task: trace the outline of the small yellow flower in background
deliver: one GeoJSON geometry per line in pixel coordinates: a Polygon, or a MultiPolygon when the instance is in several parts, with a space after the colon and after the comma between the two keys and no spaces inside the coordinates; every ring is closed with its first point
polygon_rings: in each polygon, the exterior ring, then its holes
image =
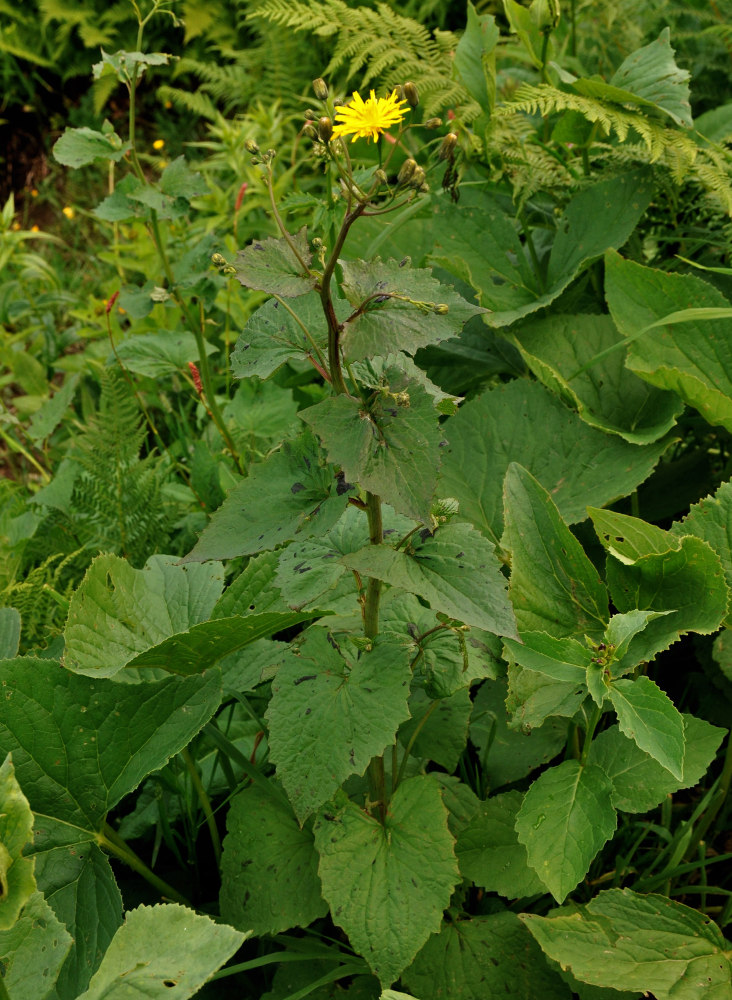
{"type": "Polygon", "coordinates": [[[32,188],[30,192],[31,196],[31,197],[35,198],[38,197],[39,192],[36,188],[32,188]]]}
{"type": "Polygon", "coordinates": [[[12,223],[11,228],[14,231],[19,231],[21,228],[21,224],[17,220],[12,223]]]}
{"type": "Polygon", "coordinates": [[[358,138],[376,139],[389,128],[400,123],[406,111],[400,106],[408,103],[399,100],[395,91],[387,98],[375,98],[375,91],[371,89],[369,98],[364,102],[358,92],[353,92],[351,104],[336,106],[335,125],[333,129],[333,138],[353,134],[352,143],[358,138]]]}
{"type": "Polygon", "coordinates": [[[154,141],[152,145],[154,149],[159,151],[163,149],[165,145],[165,140],[161,138],[154,141]]]}
{"type": "Polygon", "coordinates": [[[37,224],[33,224],[30,228],[31,233],[32,232],[39,232],[40,228],[37,224]]]}
{"type": "Polygon", "coordinates": [[[70,206],[66,206],[62,209],[62,213],[67,219],[72,220],[75,215],[75,210],[70,206]]]}

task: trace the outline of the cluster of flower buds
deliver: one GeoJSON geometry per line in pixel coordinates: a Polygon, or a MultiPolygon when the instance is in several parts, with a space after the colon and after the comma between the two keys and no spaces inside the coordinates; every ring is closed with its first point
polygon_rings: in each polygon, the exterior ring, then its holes
{"type": "Polygon", "coordinates": [[[214,253],[211,258],[212,262],[221,273],[225,275],[231,275],[236,273],[236,268],[230,263],[226,259],[221,253],[214,253]]]}
{"type": "Polygon", "coordinates": [[[259,146],[254,139],[250,139],[245,142],[245,148],[252,156],[252,165],[257,165],[262,163],[267,164],[271,162],[276,157],[276,150],[270,148],[264,152],[261,151],[259,146]]]}

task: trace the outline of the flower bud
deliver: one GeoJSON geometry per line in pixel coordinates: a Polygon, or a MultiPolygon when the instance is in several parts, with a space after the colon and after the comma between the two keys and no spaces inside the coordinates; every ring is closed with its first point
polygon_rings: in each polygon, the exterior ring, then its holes
{"type": "Polygon", "coordinates": [[[441,160],[450,159],[458,141],[458,136],[453,132],[449,132],[443,139],[439,150],[438,157],[441,160]]]}
{"type": "Polygon", "coordinates": [[[409,81],[404,84],[402,89],[403,89],[404,98],[411,108],[416,108],[419,103],[419,96],[417,87],[413,82],[409,81]]]}
{"type": "Polygon", "coordinates": [[[410,180],[410,186],[418,190],[421,188],[425,181],[426,177],[425,172],[421,166],[417,165],[410,180]]]}
{"type": "Polygon", "coordinates": [[[248,139],[245,143],[245,149],[251,154],[258,154],[260,151],[259,147],[257,143],[254,139],[248,139]]]}
{"type": "Polygon", "coordinates": [[[374,174],[374,178],[381,185],[387,184],[388,180],[386,172],[382,169],[377,169],[374,174]]]}
{"type": "Polygon", "coordinates": [[[217,267],[221,267],[226,265],[227,261],[223,255],[219,253],[213,254],[211,259],[213,264],[217,267]]]}
{"type": "Polygon", "coordinates": [[[323,78],[316,78],[312,83],[313,91],[317,99],[321,101],[327,100],[329,91],[328,92],[328,87],[323,78]]]}
{"type": "Polygon", "coordinates": [[[398,184],[402,185],[406,184],[411,180],[418,165],[414,159],[408,158],[403,163],[398,173],[397,178],[398,184]]]}
{"type": "Polygon", "coordinates": [[[433,117],[424,122],[423,127],[429,130],[433,130],[440,127],[443,123],[441,118],[433,117]]]}
{"type": "Polygon", "coordinates": [[[444,303],[438,303],[433,308],[433,312],[438,315],[444,315],[448,314],[449,310],[449,306],[444,303]]]}
{"type": "Polygon", "coordinates": [[[324,143],[328,143],[332,137],[333,133],[333,123],[329,116],[323,116],[319,118],[318,127],[318,131],[320,139],[324,143]]]}
{"type": "Polygon", "coordinates": [[[309,123],[304,126],[302,131],[305,136],[314,140],[319,140],[319,132],[312,123],[309,123]]]}
{"type": "Polygon", "coordinates": [[[304,114],[305,119],[311,121],[316,120],[320,117],[320,113],[308,107],[304,114]]]}

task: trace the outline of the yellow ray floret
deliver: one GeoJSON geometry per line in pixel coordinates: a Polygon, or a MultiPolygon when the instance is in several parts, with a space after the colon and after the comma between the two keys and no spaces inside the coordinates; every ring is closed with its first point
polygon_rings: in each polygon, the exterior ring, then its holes
{"type": "Polygon", "coordinates": [[[399,100],[395,91],[387,98],[376,98],[374,90],[370,90],[370,98],[364,102],[358,92],[353,92],[351,104],[336,106],[335,125],[332,132],[334,138],[353,134],[352,143],[358,138],[376,139],[389,128],[400,123],[406,111],[400,105],[406,105],[407,101],[399,100]]]}

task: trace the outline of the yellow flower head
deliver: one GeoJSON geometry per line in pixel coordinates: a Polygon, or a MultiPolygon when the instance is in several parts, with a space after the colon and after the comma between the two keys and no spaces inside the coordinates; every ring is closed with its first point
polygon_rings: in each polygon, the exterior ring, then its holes
{"type": "Polygon", "coordinates": [[[370,98],[364,102],[358,92],[353,92],[351,104],[336,106],[335,125],[333,129],[333,138],[353,134],[352,143],[358,138],[376,139],[389,128],[400,123],[406,111],[400,106],[408,103],[398,100],[396,90],[387,98],[376,98],[374,90],[370,90],[370,98]]]}
{"type": "Polygon", "coordinates": [[[158,151],[163,149],[165,145],[165,140],[161,138],[155,140],[152,144],[153,148],[158,151]]]}
{"type": "Polygon", "coordinates": [[[68,219],[71,220],[74,218],[75,214],[74,208],[70,206],[65,206],[62,210],[63,215],[68,219]]]}

